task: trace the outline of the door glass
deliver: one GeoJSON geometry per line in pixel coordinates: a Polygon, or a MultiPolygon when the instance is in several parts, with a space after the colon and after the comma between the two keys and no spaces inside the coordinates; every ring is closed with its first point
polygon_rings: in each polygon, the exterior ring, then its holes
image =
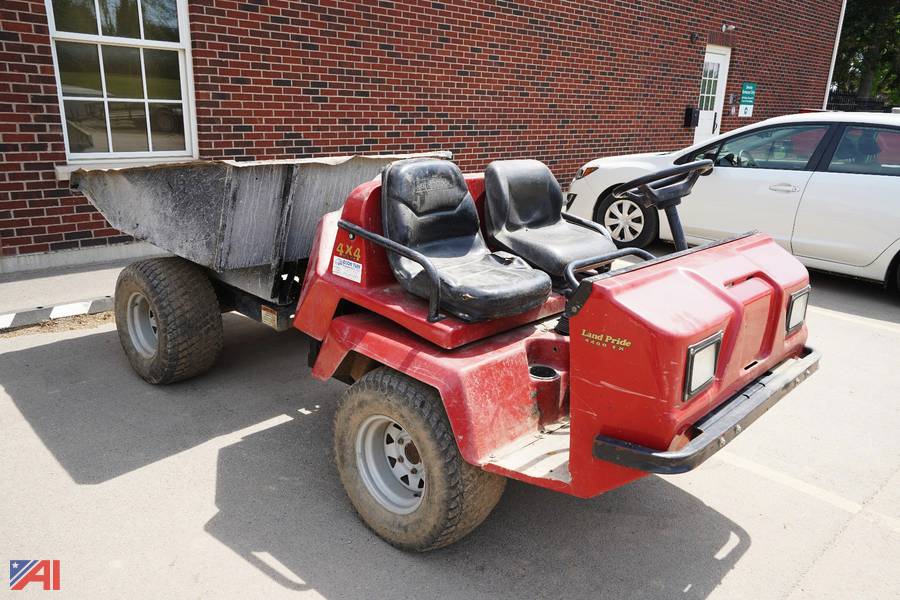
{"type": "Polygon", "coordinates": [[[900,175],[900,130],[874,128],[876,127],[847,127],[844,132],[827,169],[834,172],[883,175],[900,175]]]}
{"type": "Polygon", "coordinates": [[[718,83],[719,71],[720,66],[718,62],[705,62],[701,82],[701,89],[699,101],[699,106],[700,110],[715,110],[715,102],[718,83]]]}
{"type": "Polygon", "coordinates": [[[715,166],[790,170],[803,170],[827,131],[827,125],[811,125],[768,128],[726,140],[718,154],[715,166]]]}

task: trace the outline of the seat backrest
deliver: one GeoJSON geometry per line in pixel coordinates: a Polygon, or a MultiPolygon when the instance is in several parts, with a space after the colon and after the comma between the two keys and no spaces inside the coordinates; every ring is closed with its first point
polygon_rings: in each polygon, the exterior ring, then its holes
{"type": "MultiPolygon", "coordinates": [[[[427,256],[441,250],[440,242],[455,238],[470,250],[474,245],[486,248],[481,233],[477,210],[463,175],[458,166],[448,160],[436,159],[408,159],[393,163],[383,170],[381,195],[382,225],[385,237],[418,251],[427,256]]],[[[399,257],[389,251],[388,255],[392,266],[396,270],[399,264],[399,257]]]]}
{"type": "Polygon", "coordinates": [[[490,235],[502,229],[513,231],[526,227],[532,228],[555,224],[560,221],[563,201],[560,185],[546,165],[536,160],[503,160],[490,163],[485,172],[486,216],[487,228],[490,235]]]}

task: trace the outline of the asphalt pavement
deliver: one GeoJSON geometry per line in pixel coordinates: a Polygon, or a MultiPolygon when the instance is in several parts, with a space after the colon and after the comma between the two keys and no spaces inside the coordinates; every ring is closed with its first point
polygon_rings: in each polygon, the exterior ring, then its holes
{"type": "Polygon", "coordinates": [[[692,473],[669,477],[652,476],[602,496],[584,501],[513,481],[491,517],[469,537],[449,548],[424,555],[403,554],[378,540],[354,516],[333,468],[330,435],[335,402],[346,386],[310,378],[303,337],[295,332],[277,333],[235,315],[225,315],[225,352],[219,364],[203,377],[164,388],[147,385],[130,370],[111,324],[84,330],[0,338],[0,559],[60,559],[62,598],[324,598],[328,599],[491,598],[879,599],[900,597],[900,298],[886,294],[878,286],[814,274],[809,343],[824,352],[820,370],[725,449],[692,473]]]}

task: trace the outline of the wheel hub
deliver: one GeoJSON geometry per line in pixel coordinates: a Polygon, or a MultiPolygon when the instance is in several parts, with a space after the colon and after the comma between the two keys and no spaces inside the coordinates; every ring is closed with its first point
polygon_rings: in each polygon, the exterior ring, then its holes
{"type": "Polygon", "coordinates": [[[361,477],[367,489],[380,504],[392,512],[399,514],[407,514],[416,510],[421,503],[425,490],[425,471],[419,451],[409,433],[395,421],[386,416],[376,415],[367,419],[359,429],[356,442],[357,462],[361,477]]]}
{"type": "Polygon", "coordinates": [[[644,226],[644,216],[639,206],[633,201],[626,199],[618,199],[611,204],[604,215],[604,224],[615,240],[622,242],[630,242],[637,238],[642,233],[644,226]]]}
{"type": "Polygon", "coordinates": [[[147,298],[141,292],[134,292],[128,299],[126,311],[127,330],[134,347],[139,354],[148,358],[152,357],[157,353],[158,339],[158,325],[156,315],[147,298]]]}

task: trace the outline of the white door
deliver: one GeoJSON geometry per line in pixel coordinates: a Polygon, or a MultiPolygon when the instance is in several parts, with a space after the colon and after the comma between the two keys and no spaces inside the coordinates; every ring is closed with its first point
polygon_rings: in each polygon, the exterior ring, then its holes
{"type": "Polygon", "coordinates": [[[698,107],[700,111],[699,122],[695,130],[694,143],[699,143],[718,134],[720,129],[730,57],[731,48],[719,46],[708,45],[704,61],[698,107]]]}
{"type": "Polygon", "coordinates": [[[801,256],[855,266],[867,266],[900,237],[900,128],[854,125],[848,124],[825,170],[814,174],[804,194],[798,213],[792,242],[794,253],[801,256]]]}
{"type": "Polygon", "coordinates": [[[716,165],[712,174],[699,178],[690,195],[683,199],[679,208],[686,233],[694,244],[704,240],[716,240],[755,230],[771,235],[781,245],[790,252],[794,221],[800,202],[812,172],[805,170],[813,154],[822,142],[829,126],[824,124],[765,127],[729,138],[715,146],[703,149],[700,153],[714,153],[716,165]]]}

